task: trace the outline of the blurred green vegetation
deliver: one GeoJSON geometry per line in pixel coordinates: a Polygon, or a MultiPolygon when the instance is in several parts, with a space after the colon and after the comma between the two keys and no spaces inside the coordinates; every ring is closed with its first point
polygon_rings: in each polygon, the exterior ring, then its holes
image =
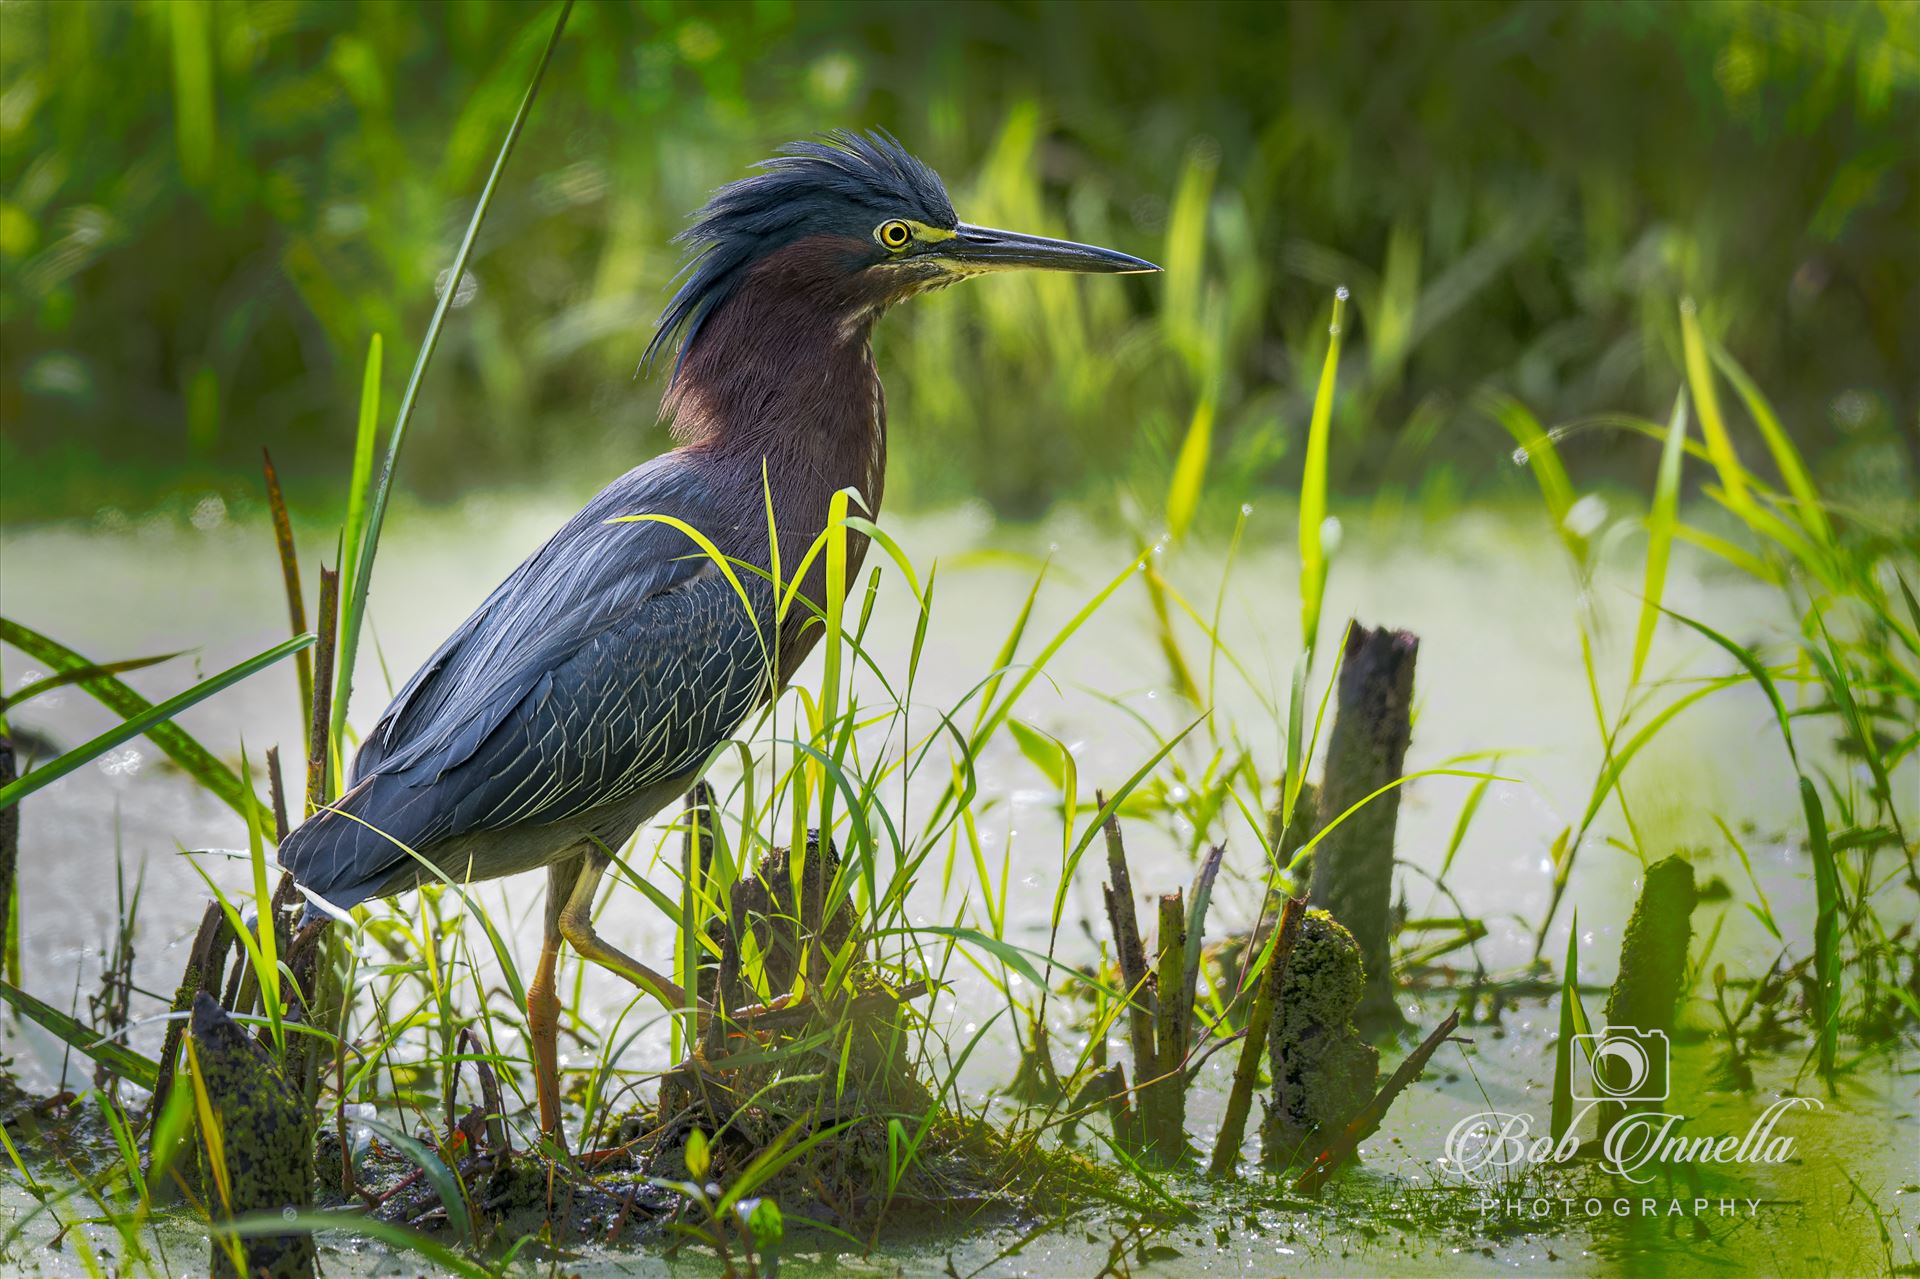
{"type": "MultiPolygon", "coordinates": [[[[708,191],[788,139],[833,127],[886,125],[945,174],[963,217],[1116,245],[1170,268],[1154,280],[992,279],[906,307],[881,331],[897,458],[889,498],[922,505],[978,498],[1011,515],[1118,491],[1156,512],[1184,441],[1222,500],[1294,483],[1334,286],[1352,289],[1332,486],[1438,502],[1523,480],[1475,392],[1511,391],[1552,422],[1613,409],[1660,417],[1681,378],[1675,300],[1692,294],[1706,329],[1765,385],[1824,480],[1903,490],[1920,469],[1915,368],[1920,345],[1920,6],[1909,4],[1033,4],[673,3],[581,3],[494,209],[425,392],[402,481],[429,500],[477,485],[605,475],[667,442],[653,422],[659,386],[633,373],[677,260],[668,239],[708,191]]],[[[151,505],[166,492],[252,491],[259,447],[269,446],[298,496],[338,491],[349,461],[362,358],[372,333],[387,338],[388,405],[552,15],[535,4],[254,0],[60,4],[8,0],[0,13],[0,488],[9,520],[151,505]]],[[[1657,459],[1598,431],[1576,464],[1639,483],[1657,459]]]]}

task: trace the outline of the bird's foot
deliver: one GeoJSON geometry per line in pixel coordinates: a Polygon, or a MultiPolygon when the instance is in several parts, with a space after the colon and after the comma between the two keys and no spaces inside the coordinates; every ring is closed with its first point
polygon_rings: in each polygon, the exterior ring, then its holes
{"type": "Polygon", "coordinates": [[[806,1001],[806,991],[791,991],[769,1001],[734,1010],[730,1015],[732,1020],[739,1022],[749,1022],[774,1012],[802,1006],[806,1001]]]}
{"type": "Polygon", "coordinates": [[[703,1004],[700,1022],[703,1038],[707,1037],[716,1015],[720,1017],[723,1038],[740,1039],[761,1036],[765,1033],[803,1023],[811,1014],[810,1003],[806,991],[796,991],[787,993],[765,1002],[726,1010],[721,1012],[703,1004]]]}

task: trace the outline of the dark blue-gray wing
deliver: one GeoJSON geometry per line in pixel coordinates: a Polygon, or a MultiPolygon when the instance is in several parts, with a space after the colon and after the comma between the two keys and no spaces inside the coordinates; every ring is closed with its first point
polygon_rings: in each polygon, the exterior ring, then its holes
{"type": "Polygon", "coordinates": [[[441,768],[435,787],[455,786],[460,796],[440,837],[516,825],[549,823],[622,800],[701,765],[771,687],[772,634],[763,635],[733,585],[716,571],[708,571],[607,621],[555,666],[485,736],[454,743],[443,759],[423,761],[424,769],[441,768]]]}
{"type": "Polygon", "coordinates": [[[725,577],[708,563],[695,566],[687,579],[625,606],[596,611],[578,625],[559,625],[449,724],[443,711],[431,735],[395,742],[334,807],[303,824],[282,847],[279,860],[309,889],[344,907],[374,894],[412,860],[399,845],[417,849],[474,832],[555,822],[628,798],[698,767],[770,690],[771,638],[766,587],[747,581],[748,604],[725,577]]]}

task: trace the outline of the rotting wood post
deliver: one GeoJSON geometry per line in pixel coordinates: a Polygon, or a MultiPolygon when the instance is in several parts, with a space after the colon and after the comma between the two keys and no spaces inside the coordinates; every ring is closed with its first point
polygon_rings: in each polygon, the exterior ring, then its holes
{"type": "Polygon", "coordinates": [[[1286,900],[1278,922],[1274,948],[1263,974],[1249,1016],[1227,1106],[1207,1174],[1212,1179],[1230,1179],[1235,1172],[1262,1060],[1266,1059],[1268,1034],[1277,995],[1285,978],[1289,960],[1306,908],[1305,897],[1293,897],[1286,900]]]}
{"type": "Polygon", "coordinates": [[[176,1078],[176,1068],[180,1045],[186,1026],[184,1015],[191,1011],[199,994],[213,995],[221,988],[228,952],[235,940],[218,901],[210,901],[205,910],[171,1007],[173,1018],[169,1020],[159,1060],[160,1069],[149,1112],[149,1123],[155,1122],[163,1112],[176,1078]]]}
{"type": "Polygon", "coordinates": [[[1319,842],[1313,856],[1310,903],[1327,910],[1355,936],[1366,972],[1366,987],[1355,1021],[1369,1033],[1398,1028],[1405,1020],[1393,997],[1389,927],[1400,780],[1410,739],[1413,686],[1419,639],[1410,632],[1367,628],[1355,620],[1348,630],[1337,686],[1337,710],[1317,806],[1323,826],[1365,802],[1319,842]]]}
{"type": "MultiPolygon", "coordinates": [[[[314,1175],[310,1112],[296,1090],[261,1046],[203,990],[195,999],[191,1018],[195,1065],[218,1130],[219,1167],[224,1167],[225,1186],[210,1176],[209,1206],[228,1221],[258,1214],[297,1212],[308,1206],[314,1175]]],[[[315,1274],[315,1249],[310,1233],[295,1232],[240,1240],[245,1275],[275,1279],[301,1279],[315,1274]]],[[[217,1239],[211,1246],[211,1272],[215,1279],[239,1278],[228,1249],[217,1239]]],[[[204,1151],[215,1135],[202,1133],[204,1151]]]]}
{"type": "MultiPolygon", "coordinates": [[[[321,1031],[338,1024],[345,997],[339,951],[341,943],[329,917],[321,916],[300,926],[289,938],[286,952],[288,969],[291,974],[289,1008],[294,1020],[321,1031]]],[[[284,1068],[310,1108],[317,1105],[321,1086],[321,1072],[328,1045],[319,1035],[297,1034],[288,1038],[284,1068]]],[[[258,1034],[263,1047],[269,1045],[270,1030],[264,1026],[258,1034]]]]}
{"type": "Polygon", "coordinates": [[[1183,1006],[1179,996],[1185,990],[1186,920],[1184,894],[1178,891],[1159,897],[1157,947],[1157,1042],[1152,1084],[1141,1084],[1149,1119],[1148,1141],[1150,1149],[1161,1162],[1169,1165],[1179,1162],[1186,1152],[1185,1123],[1186,1112],[1185,1073],[1190,1006],[1183,1006]]]}
{"type": "MultiPolygon", "coordinates": [[[[800,893],[795,914],[799,921],[796,946],[802,961],[801,974],[814,998],[823,998],[835,946],[831,938],[827,910],[827,897],[833,881],[838,875],[839,859],[830,839],[820,839],[810,830],[806,846],[801,853],[800,893]]],[[[840,908],[834,912],[837,919],[844,917],[848,903],[843,896],[840,908]]]]}
{"type": "Polygon", "coordinates": [[[724,1052],[728,1015],[740,1005],[740,985],[741,963],[739,940],[745,919],[745,886],[737,880],[730,888],[727,918],[713,921],[710,931],[717,931],[721,954],[713,982],[712,990],[706,996],[713,1010],[705,1016],[700,1037],[700,1054],[710,1060],[719,1058],[724,1052]]]}
{"type": "MultiPolygon", "coordinates": [[[[1150,1076],[1157,1057],[1154,1029],[1153,993],[1137,918],[1131,878],[1117,817],[1109,815],[1104,832],[1110,882],[1104,886],[1105,905],[1115,944],[1116,959],[1127,994],[1129,1042],[1138,1086],[1142,1077],[1150,1076]]],[[[1138,1148],[1140,1133],[1133,1131],[1134,1125],[1145,1126],[1149,1104],[1143,1094],[1132,1109],[1128,1133],[1116,1132],[1116,1139],[1138,1148]]],[[[1104,796],[1098,796],[1098,803],[1105,804],[1104,796]]]]}
{"type": "MultiPolygon", "coordinates": [[[[0,810],[0,961],[12,954],[16,942],[13,933],[17,912],[14,908],[14,899],[17,886],[17,870],[20,824],[20,803],[16,802],[0,810]]],[[[0,788],[17,780],[17,765],[11,737],[0,726],[0,788]]]]}
{"type": "MultiPolygon", "coordinates": [[[[278,746],[267,749],[265,759],[273,821],[274,841],[276,847],[286,842],[291,829],[285,795],[283,773],[278,746]]],[[[286,884],[290,878],[283,875],[282,884],[286,884]]]]}
{"type": "MultiPolygon", "coordinates": [[[[1672,855],[1647,867],[1640,894],[1623,935],[1619,967],[1603,1013],[1610,1035],[1622,1027],[1665,1035],[1670,1043],[1686,973],[1691,937],[1691,915],[1699,899],[1693,869],[1687,860],[1672,855]]],[[[1609,1102],[1600,1107],[1598,1136],[1602,1139],[1632,1106],[1609,1102]]],[[[1664,1070],[1668,1062],[1664,1048],[1644,1047],[1650,1069],[1664,1070]]],[[[1597,1073],[1625,1066],[1618,1057],[1592,1061],[1591,1068],[1597,1073]]],[[[1627,1081],[1614,1074],[1607,1078],[1608,1091],[1618,1090],[1627,1081]]],[[[1665,1086],[1637,1089],[1649,1097],[1667,1095],[1665,1086]]]]}

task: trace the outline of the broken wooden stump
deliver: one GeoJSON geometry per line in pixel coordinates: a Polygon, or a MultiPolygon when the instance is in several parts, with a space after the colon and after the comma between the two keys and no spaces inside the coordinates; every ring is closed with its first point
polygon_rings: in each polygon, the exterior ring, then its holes
{"type": "MultiPolygon", "coordinates": [[[[1137,1088],[1151,1077],[1158,1054],[1154,1025],[1154,993],[1138,923],[1133,886],[1117,817],[1110,814],[1103,830],[1110,880],[1103,888],[1105,906],[1114,939],[1115,957],[1127,999],[1127,1032],[1137,1088]]],[[[1146,1115],[1150,1105],[1143,1093],[1128,1111],[1128,1131],[1116,1131],[1115,1138],[1124,1146],[1137,1150],[1144,1146],[1142,1127],[1147,1126],[1146,1115]]],[[[1104,796],[1096,796],[1104,806],[1104,796]]]]}
{"type": "Polygon", "coordinates": [[[1160,895],[1156,904],[1158,925],[1151,969],[1138,920],[1132,880],[1118,821],[1110,815],[1104,827],[1110,881],[1103,889],[1116,960],[1126,1000],[1127,1037],[1133,1064],[1133,1086],[1129,1104],[1124,1070],[1107,1069],[1103,1076],[1121,1091],[1106,1098],[1117,1144],[1133,1155],[1165,1167],[1179,1164],[1192,1154],[1186,1135],[1189,1062],[1193,1049],[1193,1009],[1207,908],[1225,851],[1223,845],[1211,849],[1196,872],[1191,890],[1160,895]]]}
{"type": "Polygon", "coordinates": [[[1278,993],[1284,985],[1293,947],[1297,941],[1305,910],[1304,897],[1287,898],[1276,926],[1277,932],[1267,967],[1259,976],[1260,985],[1252,1004],[1226,1110],[1208,1170],[1208,1176],[1217,1180],[1234,1176],[1261,1061],[1266,1054],[1268,1034],[1278,993]]]}
{"type": "Polygon", "coordinates": [[[1374,1094],[1378,1072],[1378,1051],[1361,1037],[1351,1021],[1365,989],[1365,974],[1359,946],[1350,932],[1323,910],[1306,911],[1276,994],[1267,1045],[1273,1087],[1262,1128],[1263,1161],[1278,1168],[1316,1153],[1355,1116],[1374,1094]]]}
{"type": "Polygon", "coordinates": [[[1337,682],[1337,710],[1317,804],[1322,828],[1338,820],[1313,852],[1310,897],[1312,904],[1328,911],[1348,929],[1358,943],[1367,979],[1356,1021],[1370,1032],[1397,1028],[1405,1022],[1393,995],[1389,938],[1395,839],[1403,765],[1410,740],[1413,685],[1419,639],[1410,632],[1367,628],[1355,621],[1349,628],[1337,682]]]}
{"type": "Polygon", "coordinates": [[[1142,1102],[1146,1107],[1148,1148],[1155,1159],[1163,1165],[1175,1165],[1187,1156],[1185,1059],[1187,1055],[1191,1004],[1181,999],[1185,988],[1186,916],[1184,894],[1178,891],[1159,897],[1155,988],[1156,992],[1156,1054],[1151,1085],[1142,1087],[1142,1102]]]}
{"type": "MultiPolygon", "coordinates": [[[[209,1206],[217,1219],[231,1221],[255,1215],[297,1213],[308,1207],[314,1172],[310,1110],[267,1051],[220,1007],[204,990],[194,998],[191,1028],[194,1066],[215,1130],[201,1133],[209,1206]]],[[[245,1270],[236,1269],[230,1249],[218,1238],[211,1245],[211,1273],[217,1279],[264,1275],[272,1279],[297,1279],[315,1274],[315,1252],[311,1235],[298,1232],[242,1238],[237,1242],[245,1270]]]]}
{"type": "MultiPolygon", "coordinates": [[[[12,933],[14,915],[13,904],[17,881],[17,869],[20,823],[20,804],[16,802],[0,810],[0,958],[12,952],[14,941],[12,933]]],[[[0,788],[17,780],[16,760],[11,736],[0,730],[0,788]]]]}

